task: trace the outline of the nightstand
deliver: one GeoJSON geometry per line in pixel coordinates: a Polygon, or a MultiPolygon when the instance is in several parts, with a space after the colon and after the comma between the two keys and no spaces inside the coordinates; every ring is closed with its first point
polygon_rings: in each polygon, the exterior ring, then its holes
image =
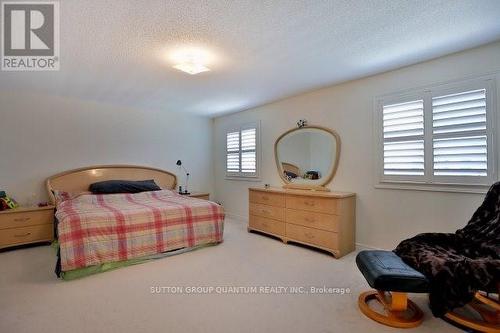
{"type": "Polygon", "coordinates": [[[209,200],[209,195],[211,195],[207,192],[191,192],[188,196],[197,198],[207,200],[209,200]]]}
{"type": "Polygon", "coordinates": [[[49,206],[45,207],[23,207],[0,212],[0,249],[20,245],[42,242],[49,242],[53,240],[54,220],[54,206],[49,206]]]}

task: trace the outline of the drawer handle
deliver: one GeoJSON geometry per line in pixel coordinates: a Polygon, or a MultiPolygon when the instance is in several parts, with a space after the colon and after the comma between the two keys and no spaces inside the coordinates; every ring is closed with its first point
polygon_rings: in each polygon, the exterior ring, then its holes
{"type": "Polygon", "coordinates": [[[310,218],[306,217],[305,220],[307,222],[311,223],[315,222],[315,219],[314,218],[310,218]]]}
{"type": "Polygon", "coordinates": [[[261,209],[261,213],[264,214],[268,215],[271,213],[267,210],[263,209],[261,209]]]}
{"type": "Polygon", "coordinates": [[[17,238],[24,237],[31,235],[31,232],[27,232],[29,233],[21,234],[16,234],[13,236],[17,238]]]}
{"type": "Polygon", "coordinates": [[[262,222],[262,226],[267,228],[268,226],[267,222],[262,222]]]}
{"type": "Polygon", "coordinates": [[[315,206],[315,203],[314,202],[304,201],[304,204],[307,206],[311,206],[311,207],[315,206]]]}
{"type": "Polygon", "coordinates": [[[262,200],[267,201],[270,199],[266,196],[262,196],[262,200]]]}
{"type": "Polygon", "coordinates": [[[307,238],[312,239],[314,238],[314,235],[308,232],[307,232],[304,234],[307,238]]]}
{"type": "Polygon", "coordinates": [[[32,218],[28,217],[24,217],[26,218],[15,218],[14,221],[17,222],[25,222],[30,220],[32,218]]]}

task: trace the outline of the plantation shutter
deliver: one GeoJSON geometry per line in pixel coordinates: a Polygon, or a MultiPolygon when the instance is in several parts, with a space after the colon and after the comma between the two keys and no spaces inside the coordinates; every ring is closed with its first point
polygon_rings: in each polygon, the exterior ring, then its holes
{"type": "Polygon", "coordinates": [[[257,177],[257,144],[258,126],[254,124],[240,127],[238,130],[230,131],[226,133],[226,174],[230,177],[257,177]]]}
{"type": "Polygon", "coordinates": [[[248,128],[241,131],[241,173],[248,175],[256,175],[256,163],[257,165],[256,156],[256,128],[248,128]]]}
{"type": "Polygon", "coordinates": [[[488,176],[488,165],[486,92],[485,88],[446,95],[433,97],[432,102],[433,163],[434,176],[477,176],[484,177],[488,176]]]}
{"type": "Polygon", "coordinates": [[[240,169],[240,135],[239,130],[235,132],[230,132],[226,134],[226,170],[228,174],[238,174],[240,169]]]}
{"type": "Polygon", "coordinates": [[[383,175],[402,176],[423,176],[425,171],[424,154],[424,101],[421,99],[395,104],[383,105],[383,175]]]}

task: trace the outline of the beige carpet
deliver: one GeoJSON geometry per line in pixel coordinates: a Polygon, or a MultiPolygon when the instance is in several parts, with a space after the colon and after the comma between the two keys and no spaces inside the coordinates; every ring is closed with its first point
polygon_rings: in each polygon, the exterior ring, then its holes
{"type": "MultiPolygon", "coordinates": [[[[53,273],[55,256],[51,247],[45,246],[0,253],[0,332],[239,332],[397,332],[398,330],[380,325],[364,317],[357,309],[357,295],[368,286],[354,264],[355,253],[338,260],[326,254],[294,245],[286,245],[274,239],[247,233],[245,224],[227,219],[224,244],[69,282],[57,280],[53,273]],[[165,287],[230,286],[256,286],[258,293],[242,294],[152,294],[150,288],[155,286],[165,287]],[[265,294],[258,288],[266,286],[323,287],[350,288],[351,294],[265,294]]],[[[406,332],[455,332],[459,330],[431,316],[426,305],[426,297],[422,295],[411,295],[425,311],[425,321],[420,327],[406,332]]]]}

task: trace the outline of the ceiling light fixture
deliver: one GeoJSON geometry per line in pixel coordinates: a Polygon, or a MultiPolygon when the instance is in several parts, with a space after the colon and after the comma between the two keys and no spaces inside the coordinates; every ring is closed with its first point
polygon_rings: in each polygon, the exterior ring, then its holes
{"type": "Polygon", "coordinates": [[[207,51],[203,49],[191,47],[189,48],[179,49],[171,53],[170,59],[174,63],[173,68],[177,69],[192,75],[198,74],[204,72],[211,70],[206,66],[212,59],[211,54],[207,51]]]}
{"type": "Polygon", "coordinates": [[[193,75],[204,72],[211,70],[209,68],[199,63],[191,62],[183,62],[185,63],[180,63],[173,66],[173,68],[180,70],[189,74],[193,75]]]}

